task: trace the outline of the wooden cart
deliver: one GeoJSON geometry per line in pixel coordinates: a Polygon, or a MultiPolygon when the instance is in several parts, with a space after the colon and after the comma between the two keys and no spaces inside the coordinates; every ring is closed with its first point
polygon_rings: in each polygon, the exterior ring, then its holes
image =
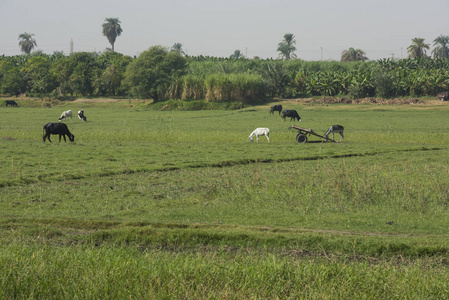
{"type": "Polygon", "coordinates": [[[329,141],[336,142],[336,141],[330,138],[325,139],[327,138],[326,137],[318,134],[311,129],[306,129],[295,125],[291,125],[288,129],[293,129],[291,128],[298,130],[299,132],[296,136],[296,138],[297,142],[302,143],[306,143],[308,139],[308,135],[311,135],[316,136],[325,140],[325,141],[329,141]]]}

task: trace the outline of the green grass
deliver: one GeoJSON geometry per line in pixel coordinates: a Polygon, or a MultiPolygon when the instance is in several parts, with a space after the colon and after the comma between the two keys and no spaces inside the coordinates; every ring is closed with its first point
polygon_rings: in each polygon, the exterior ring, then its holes
{"type": "Polygon", "coordinates": [[[278,116],[269,116],[268,105],[231,111],[157,111],[147,104],[124,101],[115,103],[65,103],[52,107],[0,108],[0,242],[0,261],[4,262],[0,284],[1,298],[81,297],[86,298],[111,297],[202,298],[447,298],[447,256],[449,252],[447,228],[449,191],[448,171],[449,137],[446,106],[302,105],[288,104],[299,112],[303,122],[282,122],[278,116]],[[52,143],[42,142],[42,126],[49,121],[56,122],[61,112],[67,109],[77,110],[84,108],[89,122],[65,121],[75,138],[75,143],[59,143],[56,135],[52,143]],[[307,144],[298,144],[295,140],[296,131],[287,129],[292,123],[323,134],[330,125],[339,124],[345,126],[345,143],[322,143],[318,138],[310,137],[307,144]],[[259,143],[250,143],[247,137],[255,127],[270,127],[270,144],[262,136],[259,143]],[[414,290],[409,288],[412,281],[418,287],[414,290]]]}

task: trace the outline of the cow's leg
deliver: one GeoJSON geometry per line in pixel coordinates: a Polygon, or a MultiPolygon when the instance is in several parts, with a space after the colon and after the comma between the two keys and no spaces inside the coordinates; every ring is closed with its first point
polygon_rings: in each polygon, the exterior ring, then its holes
{"type": "Polygon", "coordinates": [[[266,137],[268,141],[269,142],[270,142],[269,135],[267,132],[266,137]]]}

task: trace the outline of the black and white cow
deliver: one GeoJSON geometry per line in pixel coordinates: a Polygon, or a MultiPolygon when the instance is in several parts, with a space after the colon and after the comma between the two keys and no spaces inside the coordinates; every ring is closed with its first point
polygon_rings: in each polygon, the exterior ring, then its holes
{"type": "Polygon", "coordinates": [[[84,115],[84,110],[79,110],[78,113],[78,117],[80,120],[87,121],[86,117],[84,115]]]}
{"type": "Polygon", "coordinates": [[[63,136],[66,143],[66,139],[65,135],[67,135],[70,141],[70,142],[74,142],[74,135],[70,133],[70,132],[66,124],[62,123],[47,123],[43,128],[44,131],[43,138],[44,143],[47,138],[51,143],[50,136],[51,134],[55,135],[59,135],[59,143],[61,140],[61,136],[63,136]]]}
{"type": "Polygon", "coordinates": [[[282,105],[274,105],[272,106],[271,106],[270,110],[270,114],[274,114],[275,111],[278,111],[280,116],[281,112],[282,112],[282,105]]]}
{"type": "Polygon", "coordinates": [[[17,102],[16,102],[13,100],[6,100],[5,102],[5,106],[8,107],[8,105],[11,106],[16,107],[18,106],[17,102]]]}
{"type": "Polygon", "coordinates": [[[282,111],[282,116],[281,118],[285,121],[286,121],[286,117],[290,117],[290,121],[297,119],[299,121],[301,121],[301,119],[296,110],[286,110],[282,111]]]}

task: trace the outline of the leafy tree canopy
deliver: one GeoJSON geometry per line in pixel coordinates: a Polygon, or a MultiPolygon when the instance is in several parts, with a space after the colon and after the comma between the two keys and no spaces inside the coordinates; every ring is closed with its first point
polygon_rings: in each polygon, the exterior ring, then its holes
{"type": "Polygon", "coordinates": [[[186,60],[177,52],[170,52],[165,48],[161,46],[153,46],[148,50],[141,53],[139,57],[129,64],[125,73],[125,82],[130,88],[131,94],[140,98],[150,98],[156,102],[165,99],[167,90],[170,84],[176,80],[181,75],[185,73],[186,67],[186,60]]]}
{"type": "Polygon", "coordinates": [[[286,60],[290,60],[292,58],[296,58],[296,54],[293,53],[297,50],[295,46],[296,42],[295,37],[294,35],[290,33],[286,33],[283,40],[278,45],[277,51],[281,52],[280,53],[279,56],[284,59],[286,60]]]}
{"type": "Polygon", "coordinates": [[[21,51],[28,55],[34,48],[37,44],[36,40],[33,38],[34,34],[26,33],[27,32],[24,33],[19,35],[19,45],[21,49],[21,51]]]}
{"type": "Polygon", "coordinates": [[[365,52],[364,51],[360,49],[356,49],[351,47],[347,50],[344,50],[341,55],[341,61],[365,61],[369,59],[365,56],[365,52]]]}
{"type": "Polygon", "coordinates": [[[426,49],[429,49],[429,44],[424,43],[425,39],[423,38],[415,38],[413,39],[412,40],[412,45],[411,45],[407,48],[409,55],[410,58],[421,58],[426,57],[426,49]]]}
{"type": "Polygon", "coordinates": [[[107,38],[110,43],[112,47],[111,51],[114,51],[114,45],[117,37],[120,36],[123,31],[120,24],[121,23],[119,19],[117,18],[106,18],[104,23],[102,25],[103,30],[102,31],[103,35],[107,38]]]}

